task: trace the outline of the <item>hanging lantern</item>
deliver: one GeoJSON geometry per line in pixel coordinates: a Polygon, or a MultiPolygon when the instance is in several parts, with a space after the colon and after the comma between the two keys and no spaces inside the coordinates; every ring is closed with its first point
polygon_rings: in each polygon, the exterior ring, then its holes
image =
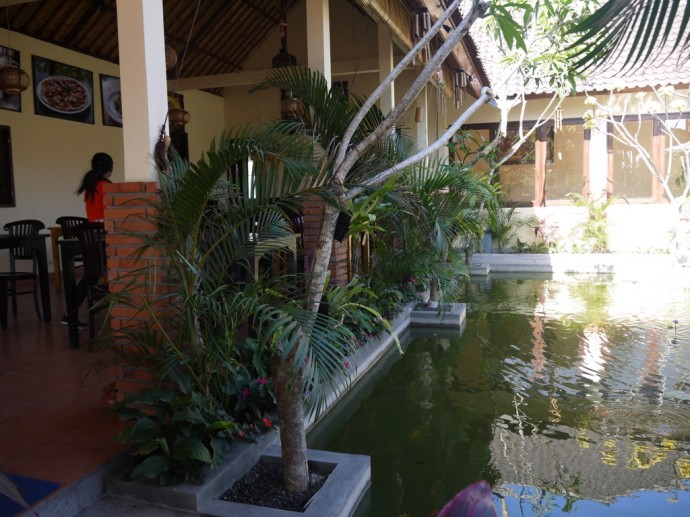
{"type": "MultiPolygon", "coordinates": [[[[278,68],[288,66],[297,66],[297,61],[296,57],[288,52],[287,27],[287,17],[285,13],[284,1],[281,2],[280,33],[280,44],[279,51],[272,59],[272,68],[278,68]]],[[[281,116],[282,120],[300,120],[302,112],[302,100],[294,96],[291,91],[281,90],[280,106],[281,116]]]]}
{"type": "Polygon", "coordinates": [[[28,74],[23,70],[17,66],[13,65],[6,65],[0,69],[0,89],[9,95],[19,94],[24,91],[29,87],[30,82],[28,74]]]}
{"type": "Polygon", "coordinates": [[[470,75],[466,73],[462,67],[459,67],[454,70],[453,77],[453,84],[454,104],[456,109],[465,103],[466,90],[468,83],[471,79],[470,75]]]}
{"type": "Polygon", "coordinates": [[[11,47],[11,33],[9,13],[9,3],[6,6],[6,23],[8,39],[8,43],[7,47],[8,53],[4,65],[0,70],[0,90],[9,95],[19,94],[27,89],[30,83],[28,74],[17,65],[13,64],[12,59],[13,51],[11,47]]]}
{"type": "Polygon", "coordinates": [[[173,108],[168,111],[168,118],[170,126],[174,128],[183,128],[190,121],[191,117],[188,111],[181,108],[173,108]]]}
{"type": "MultiPolygon", "coordinates": [[[[426,7],[417,7],[412,14],[411,29],[411,37],[413,46],[417,44],[429,31],[431,28],[431,15],[426,7]]],[[[422,49],[416,57],[418,57],[421,64],[427,63],[430,58],[430,46],[428,42],[422,49]]]]}
{"type": "Polygon", "coordinates": [[[166,69],[171,69],[177,64],[178,58],[176,51],[170,45],[165,45],[165,57],[166,69]]]}

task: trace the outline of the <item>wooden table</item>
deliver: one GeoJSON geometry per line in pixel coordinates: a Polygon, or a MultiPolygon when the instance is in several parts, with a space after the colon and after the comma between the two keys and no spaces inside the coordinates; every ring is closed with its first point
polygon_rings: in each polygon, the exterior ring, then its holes
{"type": "MultiPolygon", "coordinates": [[[[40,292],[42,304],[43,320],[47,322],[51,322],[51,311],[50,292],[47,254],[45,240],[50,234],[43,234],[28,236],[11,236],[8,234],[0,234],[0,249],[9,249],[21,246],[29,247],[35,251],[37,259],[40,292]]],[[[5,303],[4,308],[7,308],[5,303]]]]}

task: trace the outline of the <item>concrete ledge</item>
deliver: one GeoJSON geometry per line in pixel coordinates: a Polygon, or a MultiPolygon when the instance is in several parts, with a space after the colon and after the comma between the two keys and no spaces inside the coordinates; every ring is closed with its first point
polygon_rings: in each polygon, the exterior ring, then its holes
{"type": "Polygon", "coordinates": [[[214,470],[207,466],[204,471],[205,481],[203,485],[182,484],[171,486],[162,486],[152,480],[145,479],[127,480],[126,469],[120,469],[105,480],[105,494],[148,503],[159,506],[196,512],[204,501],[216,498],[256,464],[267,449],[278,441],[278,433],[274,431],[260,437],[259,441],[255,443],[243,442],[233,442],[230,446],[220,467],[214,470]]]}
{"type": "MultiPolygon", "coordinates": [[[[303,513],[230,502],[218,499],[224,490],[217,493],[214,498],[207,501],[197,509],[204,514],[222,517],[286,517],[300,515],[307,517],[349,517],[353,515],[359,503],[371,484],[371,475],[370,460],[368,456],[337,453],[309,449],[308,456],[310,466],[318,472],[329,472],[329,476],[325,483],[312,500],[303,513]]],[[[280,447],[273,446],[261,457],[261,461],[280,462],[280,447]]],[[[231,488],[229,484],[225,489],[231,488]]]]}
{"type": "Polygon", "coordinates": [[[120,456],[114,459],[77,482],[53,494],[26,512],[27,515],[35,514],[44,517],[63,517],[81,514],[81,512],[95,503],[103,497],[103,488],[105,479],[124,464],[124,457],[120,456]]]}
{"type": "Polygon", "coordinates": [[[587,254],[556,253],[544,254],[508,253],[500,254],[474,253],[470,268],[471,275],[484,276],[488,273],[514,272],[527,273],[549,273],[555,275],[570,275],[574,274],[593,275],[615,275],[620,278],[636,279],[643,271],[645,276],[653,276],[666,277],[680,275],[690,278],[690,269],[679,264],[674,255],[668,254],[649,254],[621,253],[587,254]]]}
{"type": "Polygon", "coordinates": [[[410,326],[416,326],[454,328],[460,328],[465,321],[466,315],[466,304],[462,303],[453,304],[442,313],[435,310],[412,310],[410,313],[410,326]]]}

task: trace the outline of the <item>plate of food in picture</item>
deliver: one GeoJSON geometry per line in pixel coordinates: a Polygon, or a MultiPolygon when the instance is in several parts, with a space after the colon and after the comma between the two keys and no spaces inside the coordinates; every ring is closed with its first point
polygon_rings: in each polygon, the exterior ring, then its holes
{"type": "Polygon", "coordinates": [[[107,96],[106,103],[106,110],[111,119],[118,124],[122,124],[122,106],[121,91],[114,91],[107,96]]]}
{"type": "Polygon", "coordinates": [[[81,113],[91,106],[91,93],[88,87],[82,82],[73,78],[65,76],[49,76],[40,81],[37,86],[37,96],[41,103],[49,109],[58,113],[69,115],[81,113]]]}

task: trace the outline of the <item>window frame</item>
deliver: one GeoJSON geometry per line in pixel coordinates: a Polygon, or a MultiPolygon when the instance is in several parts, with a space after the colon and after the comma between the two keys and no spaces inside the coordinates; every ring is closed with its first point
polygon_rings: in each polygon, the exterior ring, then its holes
{"type": "Polygon", "coordinates": [[[0,151],[0,188],[7,188],[9,194],[6,198],[1,195],[2,190],[0,190],[0,207],[16,207],[16,197],[12,153],[11,131],[10,126],[0,125],[0,145],[2,148],[0,151]]]}
{"type": "MultiPolygon", "coordinates": [[[[549,136],[551,143],[551,160],[553,160],[553,148],[555,137],[555,128],[553,120],[545,120],[536,130],[534,169],[534,196],[531,202],[519,202],[506,200],[505,205],[509,207],[544,207],[548,204],[552,206],[568,203],[561,199],[548,201],[546,197],[546,165],[549,161],[549,136]]],[[[589,191],[589,158],[591,131],[585,129],[583,139],[583,150],[582,192],[585,196],[589,191]]],[[[471,131],[489,130],[490,140],[495,139],[500,123],[491,123],[467,124],[461,129],[471,131]]],[[[562,125],[582,125],[585,121],[581,118],[563,118],[562,125]]],[[[522,126],[524,130],[528,131],[535,127],[536,120],[522,122],[522,126]]],[[[506,130],[511,131],[519,130],[520,122],[508,122],[506,130]]],[[[499,167],[493,174],[491,179],[492,183],[500,183],[499,167]]]]}

